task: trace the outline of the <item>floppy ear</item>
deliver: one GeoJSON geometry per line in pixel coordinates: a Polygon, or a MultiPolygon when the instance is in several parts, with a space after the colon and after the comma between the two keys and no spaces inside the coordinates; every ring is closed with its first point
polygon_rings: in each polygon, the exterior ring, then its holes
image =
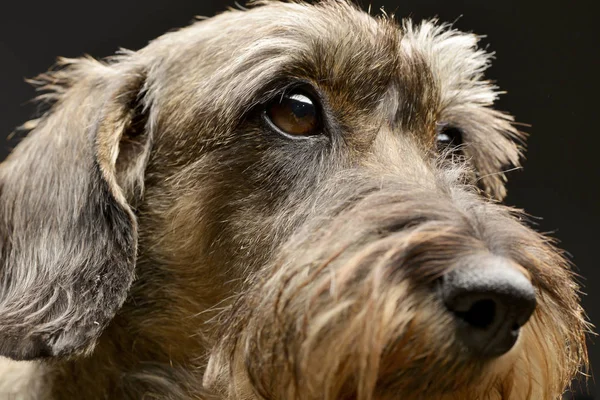
{"type": "Polygon", "coordinates": [[[22,360],[54,356],[67,356],[91,351],[97,339],[123,303],[134,278],[137,242],[136,219],[131,206],[142,195],[144,170],[152,140],[144,118],[148,107],[144,99],[144,72],[139,68],[128,64],[126,55],[119,61],[106,64],[89,59],[63,60],[58,70],[42,76],[38,82],[52,92],[46,95],[55,103],[42,118],[31,123],[33,129],[0,167],[0,355],[22,360]]]}

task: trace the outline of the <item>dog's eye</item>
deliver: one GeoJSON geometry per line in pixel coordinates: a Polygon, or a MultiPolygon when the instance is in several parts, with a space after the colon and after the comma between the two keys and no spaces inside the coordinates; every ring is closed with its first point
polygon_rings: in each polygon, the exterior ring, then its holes
{"type": "Polygon", "coordinates": [[[461,129],[450,125],[444,124],[439,124],[436,140],[436,143],[439,151],[443,151],[447,149],[453,149],[457,148],[462,145],[463,141],[463,135],[461,129]]]}
{"type": "Polygon", "coordinates": [[[299,91],[293,91],[279,96],[267,105],[266,110],[266,116],[268,121],[280,131],[286,134],[294,136],[304,136],[313,135],[319,133],[320,127],[320,121],[317,108],[315,103],[306,93],[299,91]]]}

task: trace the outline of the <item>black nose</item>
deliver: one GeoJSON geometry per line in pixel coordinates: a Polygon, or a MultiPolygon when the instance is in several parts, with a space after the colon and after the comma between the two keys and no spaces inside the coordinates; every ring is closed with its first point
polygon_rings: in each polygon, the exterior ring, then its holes
{"type": "Polygon", "coordinates": [[[528,321],[536,306],[535,291],[530,281],[516,266],[506,259],[495,256],[475,257],[467,262],[465,266],[454,270],[444,276],[441,283],[441,293],[447,309],[453,313],[459,322],[458,337],[474,354],[483,357],[497,357],[509,351],[517,341],[521,327],[528,321]]]}

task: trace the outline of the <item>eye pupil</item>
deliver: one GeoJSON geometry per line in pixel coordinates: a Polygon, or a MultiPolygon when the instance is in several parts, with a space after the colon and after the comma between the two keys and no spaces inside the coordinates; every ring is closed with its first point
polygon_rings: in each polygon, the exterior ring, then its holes
{"type": "Polygon", "coordinates": [[[267,105],[266,110],[266,116],[268,121],[279,131],[291,136],[307,136],[319,133],[320,123],[317,109],[314,101],[307,95],[299,91],[295,91],[279,97],[267,105]]]}
{"type": "Polygon", "coordinates": [[[451,126],[445,125],[441,125],[438,131],[436,139],[437,144],[440,150],[443,150],[449,148],[454,148],[458,147],[462,144],[463,140],[462,136],[463,136],[462,132],[459,128],[451,126]]]}
{"type": "Polygon", "coordinates": [[[290,106],[290,110],[296,118],[303,119],[301,118],[311,117],[314,113],[314,106],[309,98],[300,94],[296,94],[289,97],[290,106]]]}
{"type": "Polygon", "coordinates": [[[443,132],[442,132],[438,134],[437,141],[443,144],[450,144],[452,141],[452,137],[447,134],[443,132]]]}

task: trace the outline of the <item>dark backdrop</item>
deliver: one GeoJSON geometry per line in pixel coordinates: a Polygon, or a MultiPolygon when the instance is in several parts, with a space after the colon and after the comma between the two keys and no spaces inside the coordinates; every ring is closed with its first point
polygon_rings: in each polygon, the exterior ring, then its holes
{"type": "MultiPolygon", "coordinates": [[[[600,273],[593,250],[600,246],[597,228],[600,223],[600,210],[598,203],[599,168],[597,114],[599,82],[595,75],[599,66],[599,35],[594,27],[593,0],[579,1],[553,5],[551,1],[529,0],[381,0],[373,2],[373,10],[381,7],[402,17],[409,16],[419,19],[437,16],[444,21],[456,21],[457,28],[487,35],[484,42],[498,57],[488,75],[509,93],[501,98],[498,108],[514,113],[520,122],[531,124],[526,130],[531,134],[524,170],[511,173],[507,202],[525,209],[534,216],[543,216],[537,228],[558,238],[577,266],[585,292],[584,305],[592,322],[600,322],[600,273]]],[[[195,15],[211,15],[233,3],[223,0],[147,0],[143,2],[131,0],[104,0],[100,2],[84,2],[73,0],[54,2],[35,0],[0,5],[0,130],[2,157],[16,142],[3,140],[15,127],[26,120],[35,109],[28,101],[35,93],[23,80],[47,69],[59,55],[73,57],[86,53],[98,57],[108,56],[120,47],[139,49],[149,40],[168,30],[188,24],[195,15]]],[[[600,365],[600,346],[591,345],[592,364],[600,365]]],[[[597,392],[592,381],[589,392],[597,392]]]]}

